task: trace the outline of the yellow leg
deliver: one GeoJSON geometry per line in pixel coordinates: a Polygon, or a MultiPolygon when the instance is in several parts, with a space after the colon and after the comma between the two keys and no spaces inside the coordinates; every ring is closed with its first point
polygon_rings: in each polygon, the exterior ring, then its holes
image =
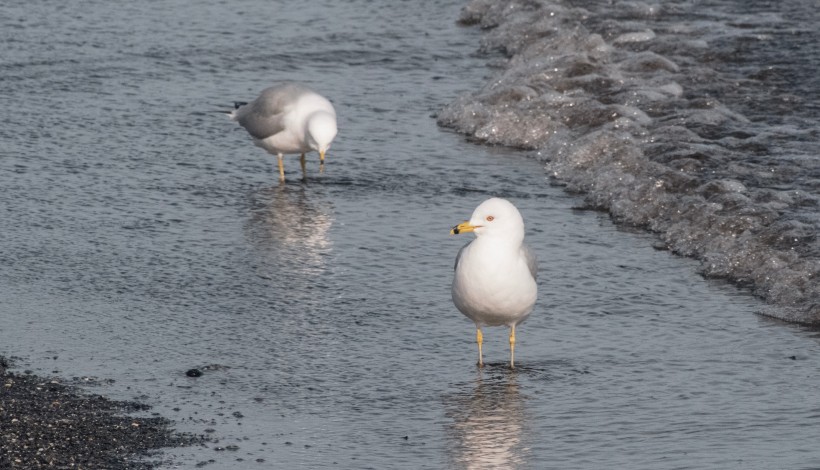
{"type": "Polygon", "coordinates": [[[306,170],[305,153],[302,153],[300,157],[300,162],[303,175],[303,179],[306,179],[306,170]]]}
{"type": "Polygon", "coordinates": [[[319,171],[321,175],[322,174],[324,170],[324,166],[325,154],[324,152],[320,152],[320,167],[319,171]]]}
{"type": "Polygon", "coordinates": [[[511,355],[510,366],[513,370],[514,368],[514,349],[516,340],[515,335],[515,325],[512,325],[510,334],[509,338],[511,355]]]}
{"type": "Polygon", "coordinates": [[[483,367],[483,357],[482,353],[483,335],[481,329],[477,327],[476,334],[476,339],[478,346],[479,359],[478,364],[479,367],[483,367]]]}
{"type": "Polygon", "coordinates": [[[283,161],[283,154],[279,153],[281,154],[278,154],[278,167],[280,179],[280,181],[284,182],[285,180],[284,168],[283,161]]]}

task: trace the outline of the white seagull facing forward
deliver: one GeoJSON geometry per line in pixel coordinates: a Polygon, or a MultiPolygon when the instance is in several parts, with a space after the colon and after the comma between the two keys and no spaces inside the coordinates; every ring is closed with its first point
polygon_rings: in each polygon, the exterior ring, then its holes
{"type": "Polygon", "coordinates": [[[476,324],[479,359],[478,365],[483,366],[482,347],[483,339],[482,326],[510,326],[510,367],[514,368],[515,329],[517,325],[526,319],[532,311],[537,297],[537,286],[536,282],[537,262],[532,252],[523,242],[525,234],[523,218],[515,206],[505,199],[491,198],[480,204],[475,210],[469,220],[458,225],[451,230],[451,234],[474,232],[477,238],[462,247],[457,256],[452,287],[452,298],[457,308],[476,324]]]}
{"type": "Polygon", "coordinates": [[[330,101],[303,85],[287,82],[267,88],[254,100],[249,103],[235,102],[235,110],[229,113],[231,119],[238,122],[253,138],[254,144],[277,156],[280,180],[284,182],[283,154],[301,154],[300,160],[303,176],[305,178],[305,152],[316,151],[320,154],[320,172],[323,167],[326,152],[337,133],[336,112],[330,101]]]}

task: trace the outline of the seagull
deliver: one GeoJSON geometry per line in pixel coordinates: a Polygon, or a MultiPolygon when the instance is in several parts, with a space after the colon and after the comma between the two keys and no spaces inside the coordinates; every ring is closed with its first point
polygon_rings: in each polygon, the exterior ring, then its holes
{"type": "Polygon", "coordinates": [[[523,243],[525,234],[523,218],[515,206],[505,199],[491,198],[481,203],[475,210],[470,219],[452,228],[451,235],[474,231],[476,238],[461,248],[456,257],[452,287],[452,298],[455,305],[461,312],[475,323],[479,357],[478,366],[483,367],[482,347],[483,337],[481,327],[486,326],[510,326],[510,367],[514,368],[515,329],[517,325],[525,320],[532,312],[537,296],[537,261],[529,247],[523,243]]]}
{"type": "Polygon", "coordinates": [[[305,179],[305,153],[314,150],[320,154],[320,172],[323,167],[326,152],[337,133],[336,112],[329,100],[301,84],[286,82],[264,89],[256,99],[248,103],[235,101],[235,110],[228,113],[231,119],[238,122],[252,136],[254,144],[277,156],[280,181],[285,181],[283,161],[283,154],[301,154],[300,161],[303,175],[305,179]]]}

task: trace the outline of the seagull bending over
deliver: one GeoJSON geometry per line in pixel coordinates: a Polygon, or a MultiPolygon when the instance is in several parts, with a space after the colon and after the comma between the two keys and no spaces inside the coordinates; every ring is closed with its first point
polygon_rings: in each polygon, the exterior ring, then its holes
{"type": "Polygon", "coordinates": [[[330,101],[303,85],[287,82],[267,88],[254,100],[248,103],[235,102],[235,110],[229,113],[231,119],[238,122],[252,136],[254,144],[277,156],[280,181],[284,181],[283,154],[301,154],[300,161],[303,175],[305,179],[305,152],[316,151],[320,154],[320,171],[322,171],[326,152],[337,133],[336,112],[330,101]]]}

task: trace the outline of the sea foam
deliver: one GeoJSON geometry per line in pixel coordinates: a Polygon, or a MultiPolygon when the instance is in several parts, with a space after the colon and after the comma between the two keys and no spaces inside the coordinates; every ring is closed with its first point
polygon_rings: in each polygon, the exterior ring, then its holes
{"type": "MultiPolygon", "coordinates": [[[[481,90],[461,96],[438,113],[438,122],[484,143],[528,150],[543,160],[549,173],[569,190],[584,194],[588,207],[608,211],[617,222],[640,226],[657,233],[665,247],[678,254],[702,260],[701,273],[745,285],[769,302],[764,314],[802,323],[820,323],[820,245],[817,236],[820,214],[818,158],[810,149],[816,147],[817,135],[809,119],[765,118],[769,116],[789,116],[781,101],[797,105],[801,99],[781,90],[750,105],[743,92],[771,91],[765,65],[758,68],[761,75],[725,72],[734,63],[729,50],[734,43],[762,37],[749,23],[735,24],[726,16],[684,22],[681,5],[665,7],[637,2],[581,2],[583,8],[559,2],[524,0],[474,0],[464,8],[459,22],[487,29],[480,46],[485,53],[501,52],[500,70],[481,90]]],[[[776,15],[764,15],[758,27],[770,31],[784,21],[776,15]]]]}

